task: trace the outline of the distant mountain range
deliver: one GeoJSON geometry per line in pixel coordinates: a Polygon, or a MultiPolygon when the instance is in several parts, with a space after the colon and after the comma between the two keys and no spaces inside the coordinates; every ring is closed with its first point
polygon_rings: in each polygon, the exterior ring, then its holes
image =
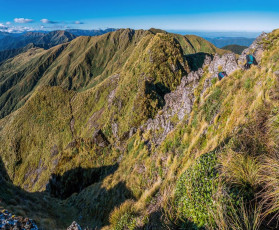
{"type": "Polygon", "coordinates": [[[228,45],[221,48],[227,50],[234,52],[235,54],[239,54],[240,55],[243,51],[244,49],[248,48],[247,46],[233,45],[228,45]]]}
{"type": "Polygon", "coordinates": [[[15,34],[17,33],[0,32],[0,63],[6,60],[26,51],[31,48],[41,48],[48,49],[54,46],[71,41],[77,37],[82,36],[95,36],[104,34],[110,32],[114,31],[117,29],[95,30],[85,30],[71,29],[66,31],[51,31],[53,32],[38,31],[23,33],[15,34]]]}
{"type": "Polygon", "coordinates": [[[107,28],[109,29],[101,30],[102,29],[98,30],[89,30],[73,29],[72,29],[65,30],[75,35],[76,36],[96,36],[101,35],[106,33],[115,31],[117,29],[113,28],[107,28]]]}
{"type": "Polygon", "coordinates": [[[254,38],[236,37],[223,37],[209,38],[205,37],[206,41],[207,40],[216,46],[216,47],[221,48],[228,45],[235,45],[246,46],[250,46],[253,42],[256,39],[254,38]]]}
{"type": "Polygon", "coordinates": [[[38,32],[28,32],[28,33],[17,36],[13,36],[12,34],[9,34],[5,36],[0,39],[0,50],[5,50],[16,49],[24,47],[29,44],[32,43],[36,46],[45,48],[49,48],[62,43],[68,42],[76,38],[76,36],[66,31],[53,31],[48,33],[38,32]]]}
{"type": "Polygon", "coordinates": [[[85,30],[72,29],[64,31],[54,31],[50,32],[40,31],[29,32],[22,34],[9,33],[5,32],[0,32],[0,51],[7,50],[23,48],[24,47],[31,43],[35,46],[47,49],[62,43],[68,42],[79,36],[95,36],[105,34],[105,33],[114,31],[117,29],[95,30],[85,30]]]}
{"type": "MultiPolygon", "coordinates": [[[[4,32],[0,32],[0,51],[7,50],[23,48],[24,47],[31,43],[35,46],[47,49],[59,44],[71,41],[75,38],[81,36],[96,36],[115,31],[115,28],[110,28],[103,30],[88,30],[74,29],[70,29],[63,31],[54,31],[50,32],[42,31],[37,31],[18,34],[4,32]]],[[[228,45],[234,45],[247,46],[251,45],[255,38],[247,37],[206,37],[206,33],[202,37],[204,38],[216,46],[216,47],[221,48],[228,45]]]]}

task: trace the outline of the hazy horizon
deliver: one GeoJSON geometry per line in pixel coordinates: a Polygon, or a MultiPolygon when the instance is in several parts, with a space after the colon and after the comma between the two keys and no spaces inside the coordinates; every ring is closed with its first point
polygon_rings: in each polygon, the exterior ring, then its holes
{"type": "Polygon", "coordinates": [[[45,31],[71,29],[125,28],[141,29],[158,28],[165,30],[180,31],[225,31],[229,32],[234,31],[259,32],[264,31],[268,32],[279,27],[279,11],[278,13],[279,1],[271,0],[267,4],[263,4],[261,0],[254,0],[253,3],[247,1],[233,0],[229,2],[211,1],[202,0],[198,2],[194,1],[186,1],[178,0],[174,4],[164,0],[134,2],[132,4],[126,0],[116,2],[109,0],[105,2],[99,2],[84,0],[77,1],[71,0],[61,0],[59,1],[49,0],[47,4],[33,0],[25,1],[20,0],[8,1],[0,0],[2,10],[0,18],[0,31],[9,32],[19,32],[41,30],[45,31]]]}
{"type": "MultiPolygon", "coordinates": [[[[212,38],[220,38],[224,37],[225,38],[229,37],[242,38],[255,38],[261,34],[263,32],[271,32],[269,31],[255,31],[251,32],[247,31],[219,31],[199,30],[174,30],[170,29],[168,30],[164,30],[170,33],[175,33],[183,35],[196,35],[201,37],[212,38]]],[[[58,31],[56,30],[44,30],[40,29],[42,30],[19,31],[14,32],[12,31],[3,31],[8,33],[23,34],[29,32],[45,32],[58,31]]],[[[94,30],[119,29],[128,29],[126,28],[93,28],[85,29],[73,28],[69,28],[67,29],[60,29],[63,30],[86,30],[91,31],[89,30],[94,30]]],[[[162,29],[160,28],[155,28],[158,29],[162,29]]],[[[135,28],[131,28],[129,29],[133,29],[135,28]]],[[[0,31],[0,32],[4,32],[2,31],[0,31]]]]}

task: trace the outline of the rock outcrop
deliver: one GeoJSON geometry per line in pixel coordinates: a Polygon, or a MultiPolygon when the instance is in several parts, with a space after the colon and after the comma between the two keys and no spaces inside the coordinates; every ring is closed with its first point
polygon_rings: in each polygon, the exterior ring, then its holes
{"type": "Polygon", "coordinates": [[[251,54],[254,56],[258,64],[260,64],[261,58],[264,50],[264,46],[262,42],[262,41],[268,37],[267,33],[265,33],[263,32],[260,36],[256,38],[256,39],[251,45],[251,46],[244,50],[240,56],[238,60],[238,62],[239,66],[243,69],[246,62],[246,55],[251,54]]]}
{"type": "Polygon", "coordinates": [[[93,135],[93,141],[100,147],[105,147],[109,145],[109,142],[104,134],[101,129],[97,130],[96,130],[93,135]]]}
{"type": "Polygon", "coordinates": [[[69,230],[82,230],[82,229],[76,221],[72,221],[74,222],[66,229],[69,230]]]}
{"type": "Polygon", "coordinates": [[[38,230],[38,228],[34,221],[30,219],[21,217],[22,216],[16,216],[6,210],[2,210],[0,213],[0,229],[19,230],[38,230]]]}
{"type": "Polygon", "coordinates": [[[202,91],[202,93],[209,87],[210,87],[212,83],[211,82],[213,78],[217,78],[220,71],[223,71],[227,73],[227,75],[231,74],[232,73],[236,70],[240,68],[239,67],[237,63],[237,59],[235,54],[233,53],[228,53],[230,54],[225,54],[222,56],[220,57],[217,53],[211,61],[207,60],[206,61],[204,65],[207,64],[208,66],[208,70],[211,75],[210,77],[206,79],[204,83],[204,87],[202,91]]]}
{"type": "Polygon", "coordinates": [[[182,78],[181,83],[176,90],[170,93],[165,95],[164,99],[165,101],[165,105],[161,111],[157,115],[154,119],[149,119],[146,124],[141,129],[151,130],[155,131],[152,141],[156,144],[159,144],[166,138],[167,134],[175,128],[175,125],[172,118],[176,116],[179,121],[183,119],[186,114],[190,114],[192,110],[193,103],[195,98],[194,97],[194,89],[198,86],[199,81],[203,74],[203,69],[199,68],[198,71],[189,73],[187,77],[185,76],[182,78]]]}
{"type": "Polygon", "coordinates": [[[235,54],[233,53],[228,53],[230,54],[225,54],[221,57],[217,54],[216,54],[211,62],[208,67],[209,73],[213,74],[213,77],[217,77],[219,71],[225,71],[228,75],[232,73],[237,69],[239,68],[237,63],[237,59],[235,54]]]}

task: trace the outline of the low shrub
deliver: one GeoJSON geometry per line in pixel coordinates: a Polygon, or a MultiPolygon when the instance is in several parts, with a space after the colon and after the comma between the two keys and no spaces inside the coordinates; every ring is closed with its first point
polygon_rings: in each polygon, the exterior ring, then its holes
{"type": "Polygon", "coordinates": [[[185,220],[186,223],[190,220],[199,227],[213,225],[213,217],[208,213],[216,209],[214,199],[217,193],[218,189],[218,183],[217,158],[215,152],[211,152],[202,156],[188,169],[184,172],[178,181],[175,194],[176,204],[178,208],[178,212],[181,219],[185,220]]]}

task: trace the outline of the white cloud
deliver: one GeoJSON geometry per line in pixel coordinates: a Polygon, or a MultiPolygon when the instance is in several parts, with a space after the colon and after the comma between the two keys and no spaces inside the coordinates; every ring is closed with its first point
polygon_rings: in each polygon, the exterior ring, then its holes
{"type": "Polygon", "coordinates": [[[30,27],[14,26],[10,26],[10,27],[5,25],[1,23],[0,24],[0,32],[16,33],[21,33],[30,31],[34,31],[35,29],[34,27],[30,27]]]}
{"type": "Polygon", "coordinates": [[[74,24],[85,24],[83,22],[79,21],[75,21],[74,24]]]}
{"type": "Polygon", "coordinates": [[[0,30],[1,32],[5,32],[8,28],[7,26],[2,23],[0,23],[0,30]]]}
{"type": "Polygon", "coordinates": [[[16,18],[15,17],[14,22],[19,23],[29,23],[34,21],[31,19],[20,18],[16,18]]]}
{"type": "Polygon", "coordinates": [[[59,22],[52,21],[48,19],[43,19],[39,20],[43,23],[48,24],[55,24],[59,22]]]}
{"type": "Polygon", "coordinates": [[[11,25],[11,22],[6,22],[6,25],[11,25]]]}

